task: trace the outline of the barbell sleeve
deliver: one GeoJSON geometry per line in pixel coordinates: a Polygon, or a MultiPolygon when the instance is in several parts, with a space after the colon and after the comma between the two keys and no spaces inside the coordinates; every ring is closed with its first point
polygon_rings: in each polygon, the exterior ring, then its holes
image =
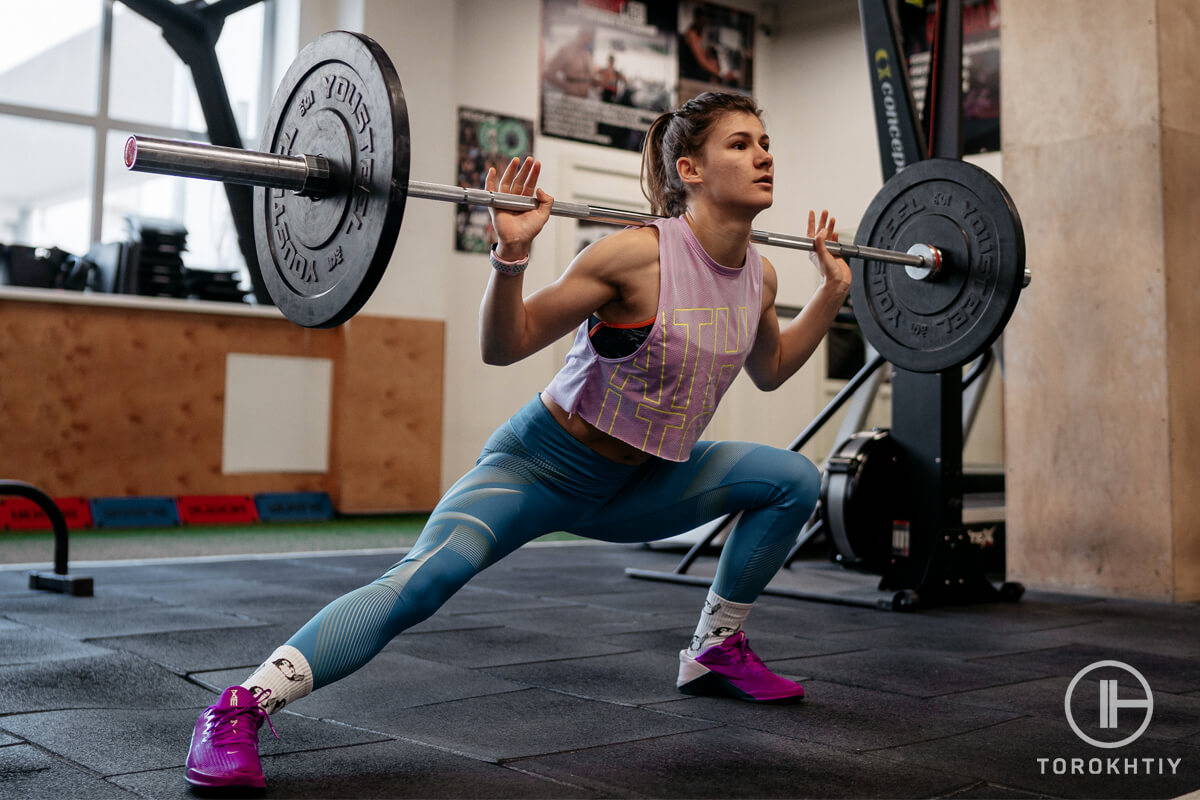
{"type": "MultiPolygon", "coordinates": [[[[331,173],[328,161],[322,157],[307,155],[290,156],[224,147],[194,142],[131,135],[126,142],[124,160],[128,170],[282,189],[309,196],[320,196],[336,189],[337,179],[331,173]]],[[[520,211],[532,210],[538,206],[533,197],[410,180],[406,196],[446,202],[520,211]]],[[[617,225],[645,226],[662,217],[639,212],[554,200],[550,215],[617,225]]],[[[936,268],[924,256],[839,242],[827,242],[828,251],[840,258],[860,258],[913,267],[936,268]]],[[[750,238],[753,243],[812,252],[815,247],[814,240],[809,237],[752,230],[750,238]]]]}
{"type": "Polygon", "coordinates": [[[319,156],[288,156],[187,141],[130,135],[123,150],[126,168],[133,171],[197,178],[223,182],[288,190],[311,196],[317,196],[330,190],[333,184],[327,159],[319,156]]]}

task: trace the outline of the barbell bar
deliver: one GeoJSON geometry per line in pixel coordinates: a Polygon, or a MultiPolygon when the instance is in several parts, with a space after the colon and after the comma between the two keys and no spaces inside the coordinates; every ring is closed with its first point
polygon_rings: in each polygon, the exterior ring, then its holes
{"type": "MultiPolygon", "coordinates": [[[[325,157],[317,155],[282,155],[179,140],[134,135],[128,138],[124,150],[125,167],[132,171],[211,180],[291,191],[316,200],[327,194],[344,191],[346,179],[337,175],[325,157]]],[[[533,197],[412,180],[407,183],[407,197],[517,211],[528,211],[538,207],[533,197]]],[[[840,258],[861,258],[910,267],[909,275],[915,279],[928,279],[937,273],[942,257],[934,244],[915,244],[908,253],[840,242],[827,242],[828,251],[840,258]]],[[[554,200],[550,215],[617,225],[645,226],[662,217],[634,211],[554,200]]],[[[813,238],[752,229],[750,238],[753,243],[812,252],[815,246],[813,238]]]]}

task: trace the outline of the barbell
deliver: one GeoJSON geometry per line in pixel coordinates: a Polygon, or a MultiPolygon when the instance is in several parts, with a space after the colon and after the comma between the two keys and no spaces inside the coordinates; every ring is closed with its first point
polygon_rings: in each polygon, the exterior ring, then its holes
{"type": "MultiPolygon", "coordinates": [[[[130,136],[122,154],[128,170],[254,185],[254,227],[260,274],[274,302],[288,319],[304,327],[329,328],[346,322],[366,303],[388,267],[409,197],[522,211],[537,207],[530,197],[409,180],[410,143],[407,106],[395,66],[377,42],[362,34],[334,30],[302,48],[277,90],[265,123],[261,152],[168,139],[130,136]]],[[[961,161],[931,158],[912,165],[889,181],[871,203],[854,243],[827,243],[832,254],[849,259],[854,272],[853,299],[856,315],[868,340],[897,367],[934,372],[965,364],[989,346],[1007,322],[1028,279],[1020,219],[1004,188],[984,170],[961,161]]],[[[659,217],[638,212],[555,200],[551,215],[619,225],[647,225],[659,217]]],[[[753,243],[813,251],[813,238],[753,230],[753,243]]]]}

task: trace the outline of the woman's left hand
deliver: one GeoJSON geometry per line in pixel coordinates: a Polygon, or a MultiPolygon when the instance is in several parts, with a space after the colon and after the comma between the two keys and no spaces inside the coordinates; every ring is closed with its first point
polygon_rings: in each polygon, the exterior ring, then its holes
{"type": "Polygon", "coordinates": [[[826,241],[837,242],[836,219],[828,215],[828,210],[823,210],[818,223],[814,210],[810,210],[808,218],[808,237],[814,240],[814,251],[810,253],[810,259],[820,272],[825,285],[845,296],[849,293],[851,284],[851,270],[845,260],[834,256],[825,245],[826,241]]]}

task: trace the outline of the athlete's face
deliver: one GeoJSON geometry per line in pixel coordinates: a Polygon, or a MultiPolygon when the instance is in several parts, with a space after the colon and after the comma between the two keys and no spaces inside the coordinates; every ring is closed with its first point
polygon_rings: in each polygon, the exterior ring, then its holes
{"type": "Polygon", "coordinates": [[[770,141],[760,119],[754,114],[743,112],[733,112],[722,115],[710,130],[698,158],[686,159],[688,165],[680,164],[681,176],[688,180],[685,171],[691,171],[700,182],[695,187],[712,201],[720,205],[747,209],[756,212],[771,206],[773,199],[773,160],[769,151],[770,141]]]}

